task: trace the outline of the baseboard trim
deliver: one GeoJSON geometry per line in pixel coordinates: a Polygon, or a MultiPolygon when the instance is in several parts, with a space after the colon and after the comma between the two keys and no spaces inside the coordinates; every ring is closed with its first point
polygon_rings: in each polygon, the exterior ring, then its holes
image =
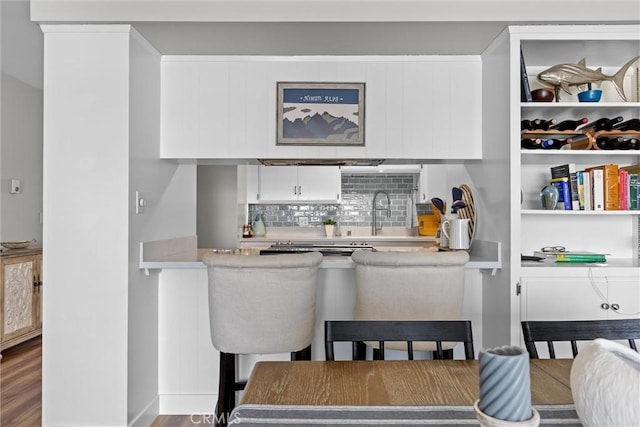
{"type": "Polygon", "coordinates": [[[160,415],[182,415],[205,416],[209,416],[213,413],[218,396],[217,394],[163,394],[159,395],[159,411],[160,415]]]}
{"type": "Polygon", "coordinates": [[[160,401],[159,396],[155,396],[149,404],[134,418],[129,422],[128,427],[145,427],[150,426],[160,413],[159,406],[160,408],[160,401]]]}

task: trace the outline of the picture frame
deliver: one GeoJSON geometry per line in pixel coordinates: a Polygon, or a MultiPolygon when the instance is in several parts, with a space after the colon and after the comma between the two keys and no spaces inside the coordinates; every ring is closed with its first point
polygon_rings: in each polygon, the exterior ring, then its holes
{"type": "Polygon", "coordinates": [[[277,130],[276,145],[364,146],[365,103],[365,83],[321,82],[277,82],[277,130]]]}

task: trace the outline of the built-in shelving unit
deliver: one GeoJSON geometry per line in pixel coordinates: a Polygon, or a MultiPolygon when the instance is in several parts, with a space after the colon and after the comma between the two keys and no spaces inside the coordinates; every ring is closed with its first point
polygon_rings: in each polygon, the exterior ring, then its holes
{"type": "Polygon", "coordinates": [[[602,82],[603,98],[599,103],[577,103],[578,88],[572,86],[572,95],[560,91],[560,102],[520,102],[520,49],[522,50],[531,89],[545,87],[535,78],[542,70],[558,64],[576,63],[585,57],[587,67],[594,70],[600,68],[605,75],[614,75],[626,62],[640,54],[640,28],[636,26],[605,26],[512,27],[510,34],[511,123],[510,140],[511,182],[510,187],[511,228],[510,232],[511,284],[511,340],[513,344],[520,344],[520,319],[542,319],[617,318],[626,313],[633,317],[640,317],[640,291],[637,285],[640,275],[638,256],[640,211],[555,211],[543,210],[540,198],[540,189],[549,183],[551,166],[574,163],[577,170],[610,163],[622,166],[640,163],[640,150],[556,150],[522,149],[520,145],[520,121],[528,119],[576,120],[585,117],[590,121],[605,117],[623,116],[624,120],[640,117],[639,60],[625,73],[624,88],[628,102],[624,102],[610,82],[602,82]],[[545,246],[565,246],[567,250],[605,253],[609,262],[597,265],[518,262],[521,254],[529,255],[545,246]],[[618,303],[626,306],[618,312],[604,311],[592,301],[610,298],[614,289],[618,303]],[[573,298],[567,299],[567,292],[561,291],[563,283],[570,283],[573,298]],[[606,284],[598,291],[594,289],[594,277],[606,284]]]}

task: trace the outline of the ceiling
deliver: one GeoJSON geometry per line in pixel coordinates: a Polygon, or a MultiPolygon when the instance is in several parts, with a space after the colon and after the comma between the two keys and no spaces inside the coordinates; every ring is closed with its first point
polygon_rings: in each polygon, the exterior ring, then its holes
{"type": "Polygon", "coordinates": [[[498,22],[447,22],[420,22],[400,23],[380,22],[358,23],[316,22],[310,23],[270,22],[266,23],[135,23],[134,27],[163,54],[186,55],[400,55],[479,54],[497,37],[507,24],[498,22]]]}
{"type": "Polygon", "coordinates": [[[117,0],[30,0],[32,20],[39,23],[55,24],[130,23],[164,55],[440,55],[479,55],[509,25],[596,24],[640,24],[640,1],[636,0],[117,0]]]}
{"type": "MultiPolygon", "coordinates": [[[[311,22],[195,23],[134,23],[134,27],[164,55],[382,55],[480,55],[502,31],[512,23],[506,22],[311,22]]],[[[551,22],[518,22],[517,25],[551,25],[551,22]]]]}

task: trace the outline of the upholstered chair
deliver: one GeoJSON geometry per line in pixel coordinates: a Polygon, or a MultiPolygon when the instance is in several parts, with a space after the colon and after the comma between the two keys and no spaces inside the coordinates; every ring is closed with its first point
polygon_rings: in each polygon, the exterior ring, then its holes
{"type": "MultiPolygon", "coordinates": [[[[463,251],[439,252],[382,252],[356,251],[351,255],[356,267],[356,300],[353,314],[354,320],[462,320],[465,272],[464,267],[469,258],[468,253],[463,251]]],[[[415,342],[413,350],[428,351],[436,351],[435,343],[415,342]]],[[[448,351],[446,357],[453,358],[452,350],[456,343],[444,341],[443,349],[448,351]]],[[[406,345],[402,343],[389,343],[387,349],[406,350],[406,345]]],[[[367,343],[376,348],[377,343],[367,343]]]]}
{"type": "Polygon", "coordinates": [[[620,343],[605,339],[597,338],[582,349],[573,362],[570,378],[571,389],[577,413],[583,425],[588,426],[640,426],[640,354],[620,343]]]}
{"type": "Polygon", "coordinates": [[[215,348],[220,351],[220,377],[218,402],[216,408],[216,419],[224,425],[235,405],[235,391],[243,389],[245,382],[236,381],[236,356],[242,354],[273,354],[290,352],[293,360],[310,360],[315,321],[318,268],[324,257],[319,253],[289,254],[268,256],[248,255],[206,254],[203,260],[208,269],[208,292],[211,340],[215,348]]]}

